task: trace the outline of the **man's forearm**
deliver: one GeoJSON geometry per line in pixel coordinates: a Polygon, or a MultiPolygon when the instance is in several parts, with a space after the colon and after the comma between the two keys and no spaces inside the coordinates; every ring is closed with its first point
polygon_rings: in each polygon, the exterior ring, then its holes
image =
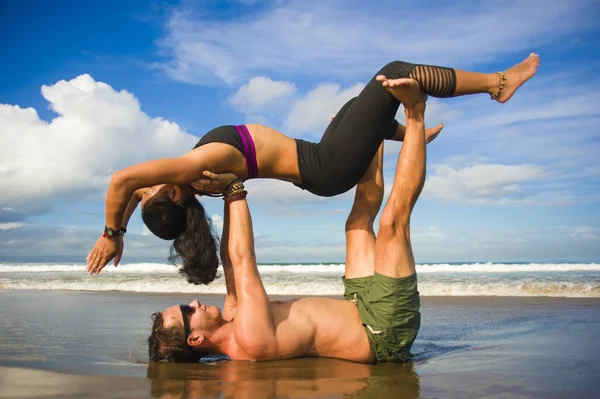
{"type": "Polygon", "coordinates": [[[249,209],[246,200],[242,199],[233,202],[229,204],[229,253],[235,278],[235,287],[238,297],[238,301],[258,299],[257,295],[264,298],[266,304],[266,294],[259,275],[256,261],[252,223],[249,209]]]}
{"type": "Polygon", "coordinates": [[[227,295],[235,297],[236,295],[235,282],[234,273],[232,268],[231,259],[229,255],[229,210],[227,204],[225,204],[224,209],[224,216],[223,231],[221,241],[221,246],[220,253],[225,276],[227,295]]]}
{"type": "Polygon", "coordinates": [[[254,240],[251,217],[247,203],[245,199],[232,202],[228,205],[229,209],[229,255],[234,265],[237,260],[249,258],[255,259],[254,248],[254,240]]]}
{"type": "Polygon", "coordinates": [[[405,108],[406,122],[407,124],[404,130],[404,135],[408,134],[408,129],[419,131],[424,134],[424,114],[425,110],[424,105],[418,104],[413,107],[409,108],[405,108]]]}
{"type": "Polygon", "coordinates": [[[230,257],[229,256],[229,210],[227,204],[224,204],[224,220],[220,251],[222,266],[224,271],[226,286],[226,295],[223,308],[223,317],[227,320],[232,320],[235,316],[237,305],[237,293],[235,287],[235,279],[230,257]]]}
{"type": "Polygon", "coordinates": [[[404,141],[406,127],[402,124],[399,121],[398,124],[397,130],[394,136],[394,140],[397,141],[404,141]]]}

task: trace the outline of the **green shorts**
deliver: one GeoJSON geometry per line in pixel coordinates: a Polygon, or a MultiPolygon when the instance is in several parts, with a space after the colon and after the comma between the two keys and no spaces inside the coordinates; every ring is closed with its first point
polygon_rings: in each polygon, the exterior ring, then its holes
{"type": "Polygon", "coordinates": [[[362,322],[365,328],[376,363],[387,362],[403,362],[409,360],[412,356],[410,349],[418,333],[421,321],[419,309],[420,303],[416,274],[402,278],[393,278],[376,273],[372,276],[349,279],[343,279],[345,289],[344,298],[356,303],[362,322]]]}

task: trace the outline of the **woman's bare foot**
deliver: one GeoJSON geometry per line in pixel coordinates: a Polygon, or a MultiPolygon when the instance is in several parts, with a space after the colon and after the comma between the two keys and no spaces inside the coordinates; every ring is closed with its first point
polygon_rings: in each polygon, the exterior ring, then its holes
{"type": "Polygon", "coordinates": [[[425,130],[426,143],[428,144],[436,138],[444,127],[444,123],[440,123],[440,124],[432,128],[429,128],[425,130]]]}
{"type": "MultiPolygon", "coordinates": [[[[540,56],[532,52],[525,60],[515,65],[504,72],[506,79],[505,87],[497,100],[498,102],[503,103],[507,102],[521,85],[534,76],[540,63],[540,56]]],[[[498,89],[497,87],[494,92],[498,89]]]]}
{"type": "Polygon", "coordinates": [[[420,102],[424,103],[426,99],[425,95],[421,90],[417,81],[411,78],[389,79],[383,75],[378,75],[376,78],[377,81],[381,82],[383,87],[407,108],[411,108],[420,102]]]}

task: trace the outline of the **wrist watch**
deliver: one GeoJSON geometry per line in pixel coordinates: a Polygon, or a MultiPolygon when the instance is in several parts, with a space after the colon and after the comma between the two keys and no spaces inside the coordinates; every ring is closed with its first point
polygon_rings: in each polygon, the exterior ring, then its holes
{"type": "Polygon", "coordinates": [[[104,237],[111,239],[113,239],[118,238],[121,234],[122,230],[116,230],[110,227],[106,226],[105,225],[103,236],[104,237]]]}

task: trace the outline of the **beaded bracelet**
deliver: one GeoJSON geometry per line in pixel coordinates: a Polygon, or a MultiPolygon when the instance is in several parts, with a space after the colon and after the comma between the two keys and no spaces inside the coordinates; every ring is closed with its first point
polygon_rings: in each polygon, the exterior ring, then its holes
{"type": "Polygon", "coordinates": [[[238,194],[243,192],[246,190],[240,189],[236,190],[235,190],[227,193],[224,197],[224,199],[229,196],[238,194]]]}
{"type": "Polygon", "coordinates": [[[238,189],[242,189],[244,188],[242,179],[238,178],[232,181],[228,184],[227,185],[224,190],[224,194],[226,194],[232,191],[234,191],[238,189]]]}
{"type": "Polygon", "coordinates": [[[231,204],[231,203],[236,201],[245,199],[247,195],[247,191],[243,190],[241,192],[224,197],[224,200],[227,205],[231,204]]]}
{"type": "Polygon", "coordinates": [[[225,189],[225,195],[231,194],[232,193],[236,191],[242,190],[246,187],[244,187],[244,183],[234,183],[236,184],[232,184],[226,191],[225,189]]]}
{"type": "Polygon", "coordinates": [[[239,177],[234,180],[233,180],[226,185],[225,190],[229,189],[233,184],[239,183],[243,183],[243,180],[239,177]]]}
{"type": "Polygon", "coordinates": [[[243,183],[239,182],[229,186],[225,191],[224,193],[226,196],[232,193],[237,191],[244,190],[245,187],[244,187],[243,183]]]}

